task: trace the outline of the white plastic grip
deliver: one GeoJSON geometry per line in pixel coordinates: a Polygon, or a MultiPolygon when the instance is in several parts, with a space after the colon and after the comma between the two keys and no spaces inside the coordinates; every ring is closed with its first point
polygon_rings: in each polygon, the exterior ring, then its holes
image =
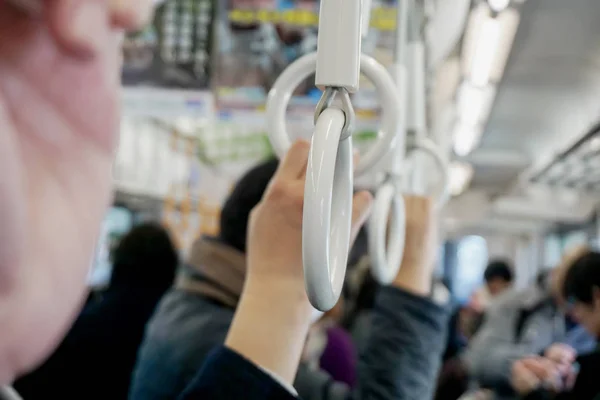
{"type": "Polygon", "coordinates": [[[372,213],[369,223],[368,237],[371,261],[371,273],[378,283],[385,285],[390,284],[396,276],[400,268],[404,254],[406,225],[406,212],[404,199],[402,195],[398,193],[394,185],[388,182],[380,187],[376,194],[372,213]],[[388,223],[390,228],[388,237],[387,232],[388,223]]]}
{"type": "Polygon", "coordinates": [[[424,134],[427,128],[426,121],[426,83],[425,48],[423,42],[415,41],[408,44],[408,64],[410,80],[408,110],[407,129],[413,130],[419,134],[424,134]]]}
{"type": "Polygon", "coordinates": [[[406,154],[406,135],[407,102],[407,92],[408,78],[407,69],[405,65],[397,63],[390,67],[390,73],[395,83],[399,99],[398,106],[396,110],[398,118],[395,146],[387,157],[390,157],[388,171],[397,176],[402,173],[402,169],[406,154]]]}
{"type": "Polygon", "coordinates": [[[353,164],[352,137],[340,141],[341,134],[345,121],[344,112],[335,108],[327,108],[319,115],[311,142],[306,174],[303,215],[302,249],[306,292],[311,303],[317,310],[326,311],[332,308],[338,301],[344,282],[350,243],[353,187],[353,164]]]}
{"type": "Polygon", "coordinates": [[[357,91],[359,87],[360,72],[362,9],[362,0],[322,0],[320,5],[319,22],[319,30],[317,48],[317,57],[315,85],[322,90],[326,87],[332,87],[343,88],[352,93],[357,91]]]}
{"type": "Polygon", "coordinates": [[[362,14],[361,18],[362,28],[361,26],[362,31],[361,34],[362,38],[366,38],[368,36],[370,24],[371,14],[372,0],[363,0],[362,7],[362,14]]]}

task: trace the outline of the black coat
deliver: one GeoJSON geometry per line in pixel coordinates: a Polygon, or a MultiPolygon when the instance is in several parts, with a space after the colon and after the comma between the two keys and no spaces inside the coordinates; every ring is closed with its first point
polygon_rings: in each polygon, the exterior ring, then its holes
{"type": "Polygon", "coordinates": [[[90,400],[97,399],[126,400],[139,345],[142,341],[146,324],[165,290],[156,288],[141,288],[124,287],[109,289],[99,300],[88,303],[63,341],[53,355],[36,370],[16,381],[14,387],[25,400],[63,398],[83,399],[90,400]]]}

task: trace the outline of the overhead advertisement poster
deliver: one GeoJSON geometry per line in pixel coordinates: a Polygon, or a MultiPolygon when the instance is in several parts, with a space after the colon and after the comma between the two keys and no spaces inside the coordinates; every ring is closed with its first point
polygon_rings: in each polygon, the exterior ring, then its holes
{"type": "Polygon", "coordinates": [[[209,90],[211,75],[211,59],[215,17],[217,12],[214,0],[167,0],[158,8],[153,22],[140,31],[126,36],[123,45],[123,68],[122,79],[125,87],[136,86],[194,90],[209,90]]]}
{"type": "MultiPolygon", "coordinates": [[[[215,69],[213,79],[217,97],[217,106],[223,116],[243,110],[259,110],[263,109],[268,92],[277,77],[296,59],[308,53],[316,51],[317,41],[319,2],[314,0],[230,0],[223,5],[225,9],[221,10],[216,32],[218,45],[215,51],[215,69]]],[[[396,19],[396,10],[395,1],[373,0],[368,37],[363,40],[362,48],[363,52],[372,56],[386,66],[392,62],[396,19]]],[[[314,107],[320,96],[320,91],[314,87],[314,75],[296,89],[291,107],[315,111],[314,107]]],[[[371,85],[363,79],[361,89],[353,98],[353,103],[360,117],[362,112],[378,110],[377,97],[371,85]]]]}

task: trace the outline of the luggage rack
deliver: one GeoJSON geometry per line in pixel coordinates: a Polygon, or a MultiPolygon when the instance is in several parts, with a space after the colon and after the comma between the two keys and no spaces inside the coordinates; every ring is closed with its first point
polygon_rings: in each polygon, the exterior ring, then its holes
{"type": "Polygon", "coordinates": [[[530,181],[534,183],[543,184],[552,187],[557,187],[573,189],[585,192],[600,192],[600,123],[598,123],[589,130],[587,134],[566,150],[555,157],[555,159],[538,172],[534,174],[530,181]]]}

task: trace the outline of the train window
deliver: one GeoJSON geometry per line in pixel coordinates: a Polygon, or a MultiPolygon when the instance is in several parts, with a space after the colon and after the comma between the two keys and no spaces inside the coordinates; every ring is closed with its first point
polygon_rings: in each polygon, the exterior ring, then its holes
{"type": "Polygon", "coordinates": [[[456,274],[453,282],[453,292],[458,301],[466,302],[474,291],[481,285],[483,278],[483,274],[488,261],[488,249],[486,240],[482,237],[478,236],[466,236],[458,242],[457,257],[456,274]]]}
{"type": "Polygon", "coordinates": [[[581,245],[588,244],[588,236],[586,230],[579,230],[575,231],[572,231],[565,235],[563,242],[563,250],[568,251],[572,249],[577,246],[581,245]]]}
{"type": "Polygon", "coordinates": [[[543,258],[543,266],[546,268],[552,268],[556,266],[560,262],[562,251],[562,243],[560,237],[557,235],[553,234],[547,236],[544,241],[543,258]]]}

